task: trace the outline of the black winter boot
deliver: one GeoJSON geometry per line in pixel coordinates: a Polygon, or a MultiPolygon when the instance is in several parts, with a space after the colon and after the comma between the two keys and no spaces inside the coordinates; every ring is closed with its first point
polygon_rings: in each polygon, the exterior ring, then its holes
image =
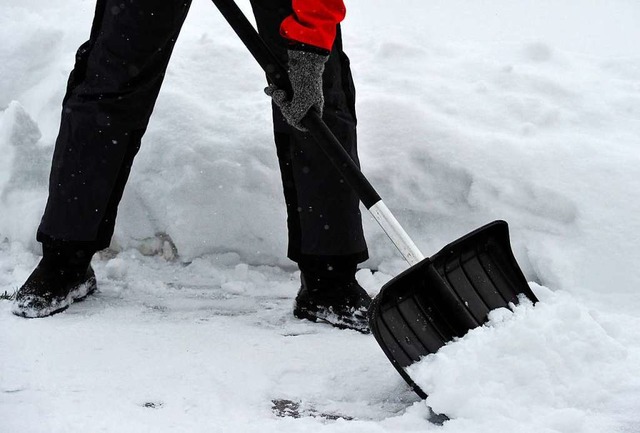
{"type": "Polygon", "coordinates": [[[17,292],[12,312],[19,316],[30,318],[46,317],[65,310],[72,303],[83,299],[96,290],[97,286],[94,272],[90,264],[93,251],[75,247],[68,244],[64,246],[59,245],[55,247],[43,245],[43,258],[24,284],[17,292]]]}
{"type": "Polygon", "coordinates": [[[355,279],[356,265],[345,266],[341,265],[307,266],[300,262],[301,276],[301,287],[295,300],[293,313],[297,318],[323,322],[342,329],[352,329],[364,333],[370,333],[368,322],[367,312],[371,302],[371,298],[355,279]]]}

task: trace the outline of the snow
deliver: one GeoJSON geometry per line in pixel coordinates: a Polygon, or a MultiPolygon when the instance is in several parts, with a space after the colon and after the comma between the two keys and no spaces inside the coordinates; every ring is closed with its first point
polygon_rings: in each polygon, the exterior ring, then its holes
{"type": "MultiPolygon", "coordinates": [[[[625,424],[618,418],[620,398],[628,393],[636,394],[639,386],[640,362],[638,349],[628,347],[634,337],[618,323],[583,305],[580,300],[564,292],[554,292],[534,284],[534,289],[542,301],[534,307],[528,301],[511,311],[505,309],[493,310],[488,325],[471,331],[463,338],[408,368],[411,376],[430,396],[427,400],[435,411],[445,411],[454,419],[448,427],[455,431],[454,425],[462,426],[473,419],[475,433],[516,430],[520,432],[588,432],[619,431],[625,424]],[[500,416],[496,418],[496,406],[501,408],[500,416]]],[[[637,419],[630,424],[637,430],[637,419]]]]}
{"type": "MultiPolygon", "coordinates": [[[[506,1],[404,0],[401,8],[387,1],[347,2],[348,16],[343,31],[358,91],[360,153],[364,171],[421,250],[428,255],[460,236],[495,218],[509,221],[514,252],[541,303],[493,312],[490,322],[411,367],[411,375],[430,396],[425,404],[410,392],[371,337],[296,320],[290,314],[300,275],[286,258],[285,214],[270,126],[270,102],[262,93],[265,77],[209,2],[195,1],[179,40],[156,109],[124,195],[112,248],[94,259],[100,293],[54,317],[34,321],[12,316],[9,302],[0,300],[0,432],[172,431],[315,432],[640,432],[640,296],[636,295],[640,280],[640,151],[640,5],[628,0],[506,1]],[[428,422],[428,406],[453,418],[440,426],[428,422]],[[300,417],[278,417],[273,401],[300,417]]],[[[58,126],[61,98],[76,48],[88,37],[94,6],[93,1],[4,0],[0,17],[0,291],[12,293],[32,271],[41,252],[33,236],[45,204],[49,164],[58,126]]],[[[406,266],[370,217],[364,216],[371,257],[357,276],[371,295],[406,266]]]]}

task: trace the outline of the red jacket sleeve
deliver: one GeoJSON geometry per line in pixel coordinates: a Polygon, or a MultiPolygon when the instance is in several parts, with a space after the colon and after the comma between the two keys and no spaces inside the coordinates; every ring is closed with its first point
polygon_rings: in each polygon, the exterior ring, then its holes
{"type": "Polygon", "coordinates": [[[282,23],[280,29],[281,35],[287,39],[325,49],[330,51],[336,36],[336,26],[345,18],[346,10],[343,0],[292,0],[292,5],[294,13],[285,19],[282,23]]]}

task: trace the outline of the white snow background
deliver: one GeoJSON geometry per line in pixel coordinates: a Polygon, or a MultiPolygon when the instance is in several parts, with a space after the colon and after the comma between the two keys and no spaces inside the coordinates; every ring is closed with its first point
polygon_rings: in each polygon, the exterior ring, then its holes
{"type": "MultiPolygon", "coordinates": [[[[269,100],[262,93],[264,76],[209,1],[196,0],[180,37],[156,109],[125,194],[111,251],[94,258],[101,293],[49,319],[27,320],[11,316],[9,301],[0,301],[0,432],[421,432],[466,433],[529,432],[640,432],[640,161],[640,3],[634,0],[457,0],[349,1],[343,36],[358,90],[359,142],[363,170],[425,254],[430,255],[452,240],[496,218],[509,221],[515,254],[541,303],[493,312],[489,325],[477,329],[411,368],[412,374],[430,397],[423,403],[404,384],[372,337],[292,319],[290,311],[300,275],[285,257],[285,214],[271,132],[269,100]],[[427,405],[453,418],[441,426],[429,423],[427,405]],[[271,401],[286,399],[291,417],[278,417],[271,401]]],[[[87,38],[95,4],[90,0],[3,0],[0,13],[0,292],[13,292],[31,272],[41,252],[33,237],[46,200],[47,177],[65,84],[78,46],[87,38]]],[[[406,266],[370,217],[364,216],[372,256],[357,276],[371,295],[406,266]]],[[[239,4],[249,13],[248,0],[239,4]]]]}

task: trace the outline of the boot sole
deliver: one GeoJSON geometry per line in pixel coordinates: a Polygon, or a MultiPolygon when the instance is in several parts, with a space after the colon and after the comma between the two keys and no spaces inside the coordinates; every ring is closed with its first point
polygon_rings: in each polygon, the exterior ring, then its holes
{"type": "Polygon", "coordinates": [[[36,308],[24,304],[34,299],[32,297],[28,298],[22,302],[15,301],[12,309],[12,313],[17,316],[27,318],[38,318],[47,317],[65,311],[69,306],[75,302],[79,302],[83,300],[88,296],[97,290],[97,284],[95,276],[91,276],[89,279],[72,290],[69,293],[66,297],[53,303],[54,304],[44,308],[36,308]]]}
{"type": "Polygon", "coordinates": [[[295,308],[293,313],[295,318],[309,320],[315,323],[324,323],[339,329],[348,329],[357,331],[363,334],[370,334],[370,330],[367,322],[365,320],[365,325],[359,324],[352,321],[346,320],[333,313],[321,314],[302,308],[295,308]]]}

